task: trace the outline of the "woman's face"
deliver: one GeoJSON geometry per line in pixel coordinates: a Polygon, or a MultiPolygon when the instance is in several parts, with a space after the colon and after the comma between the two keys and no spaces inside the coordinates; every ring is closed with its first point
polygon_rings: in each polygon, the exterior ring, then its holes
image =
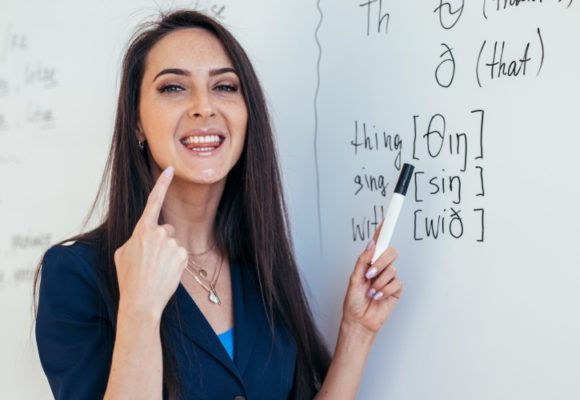
{"type": "Polygon", "coordinates": [[[207,31],[196,28],[186,28],[168,34],[152,48],[146,58],[139,105],[139,140],[146,139],[155,167],[163,169],[171,165],[175,168],[175,177],[197,183],[213,183],[223,180],[238,160],[243,148],[247,123],[247,110],[242,94],[238,76],[220,41],[207,31]]]}

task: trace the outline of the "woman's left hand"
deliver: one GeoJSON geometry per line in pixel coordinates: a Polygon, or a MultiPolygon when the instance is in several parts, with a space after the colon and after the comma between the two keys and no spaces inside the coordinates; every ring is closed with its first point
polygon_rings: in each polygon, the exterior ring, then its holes
{"type": "Polygon", "coordinates": [[[348,287],[343,306],[343,323],[354,328],[360,328],[374,336],[391,314],[401,297],[403,288],[402,281],[395,276],[397,271],[393,264],[398,255],[397,249],[390,247],[371,265],[371,261],[375,248],[375,243],[380,227],[375,233],[374,237],[365,250],[359,257],[350,278],[348,287]]]}
{"type": "Polygon", "coordinates": [[[396,276],[396,270],[393,263],[399,253],[393,248],[387,249],[376,261],[371,267],[371,261],[375,248],[375,242],[378,236],[380,226],[375,233],[374,237],[365,250],[359,257],[350,278],[343,306],[343,314],[333,358],[321,388],[316,397],[317,400],[336,399],[355,399],[362,376],[366,360],[378,331],[392,313],[402,294],[402,283],[396,276]]]}

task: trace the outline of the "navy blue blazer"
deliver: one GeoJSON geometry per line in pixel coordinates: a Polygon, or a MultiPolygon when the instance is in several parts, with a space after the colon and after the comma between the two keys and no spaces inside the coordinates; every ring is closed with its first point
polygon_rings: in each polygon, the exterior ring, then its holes
{"type": "MultiPolygon", "coordinates": [[[[288,332],[278,321],[275,326],[275,341],[272,336],[258,289],[248,270],[241,265],[231,262],[232,291],[234,310],[234,361],[230,358],[216,334],[184,287],[180,283],[166,309],[169,331],[169,339],[175,348],[178,367],[185,399],[205,399],[209,400],[232,399],[287,399],[292,387],[296,362],[296,345],[288,332]],[[174,309],[179,309],[179,320],[174,309]]],[[[70,246],[55,246],[48,250],[43,260],[36,325],[36,339],[41,363],[55,399],[95,399],[103,397],[108,380],[115,337],[115,326],[110,316],[111,304],[106,304],[97,284],[96,248],[86,243],[77,242],[70,246]]]]}

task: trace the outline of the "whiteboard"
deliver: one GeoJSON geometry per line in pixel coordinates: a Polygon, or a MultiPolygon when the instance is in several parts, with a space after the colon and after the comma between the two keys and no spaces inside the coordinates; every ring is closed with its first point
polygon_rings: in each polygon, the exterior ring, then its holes
{"type": "Polygon", "coordinates": [[[0,195],[0,312],[3,317],[0,366],[2,397],[29,399],[52,398],[39,363],[31,321],[31,277],[41,254],[52,243],[78,232],[96,193],[112,133],[119,67],[124,47],[135,26],[159,10],[182,6],[202,9],[224,22],[246,47],[266,90],[275,128],[297,258],[318,323],[330,347],[334,347],[347,280],[356,259],[386,209],[402,162],[414,163],[416,170],[392,242],[401,252],[397,266],[405,287],[402,301],[378,337],[370,355],[359,393],[360,399],[580,399],[580,234],[579,181],[580,109],[580,5],[574,0],[519,1],[465,0],[406,2],[401,0],[315,1],[164,1],[86,2],[32,0],[3,4],[0,16],[0,195]]]}

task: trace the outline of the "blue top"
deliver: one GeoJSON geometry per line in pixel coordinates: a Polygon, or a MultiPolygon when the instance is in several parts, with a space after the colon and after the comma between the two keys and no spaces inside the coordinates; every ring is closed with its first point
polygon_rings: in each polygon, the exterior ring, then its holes
{"type": "MultiPolygon", "coordinates": [[[[296,362],[296,344],[280,321],[275,321],[275,341],[272,335],[252,267],[230,261],[235,330],[230,335],[236,346],[229,352],[181,283],[166,307],[163,319],[167,341],[173,348],[185,399],[232,399],[239,395],[253,400],[268,399],[287,399],[292,389],[296,362]]],[[[115,306],[106,300],[102,294],[106,287],[102,282],[96,247],[92,244],[77,242],[71,246],[56,246],[48,250],[43,259],[36,324],[36,338],[40,360],[55,399],[87,399],[102,398],[107,385],[115,339],[116,319],[115,306]]],[[[163,400],[169,396],[164,389],[163,400]]]]}
{"type": "Polygon", "coordinates": [[[234,358],[233,354],[234,350],[234,328],[232,328],[218,335],[218,337],[228,354],[232,360],[234,358]]]}

